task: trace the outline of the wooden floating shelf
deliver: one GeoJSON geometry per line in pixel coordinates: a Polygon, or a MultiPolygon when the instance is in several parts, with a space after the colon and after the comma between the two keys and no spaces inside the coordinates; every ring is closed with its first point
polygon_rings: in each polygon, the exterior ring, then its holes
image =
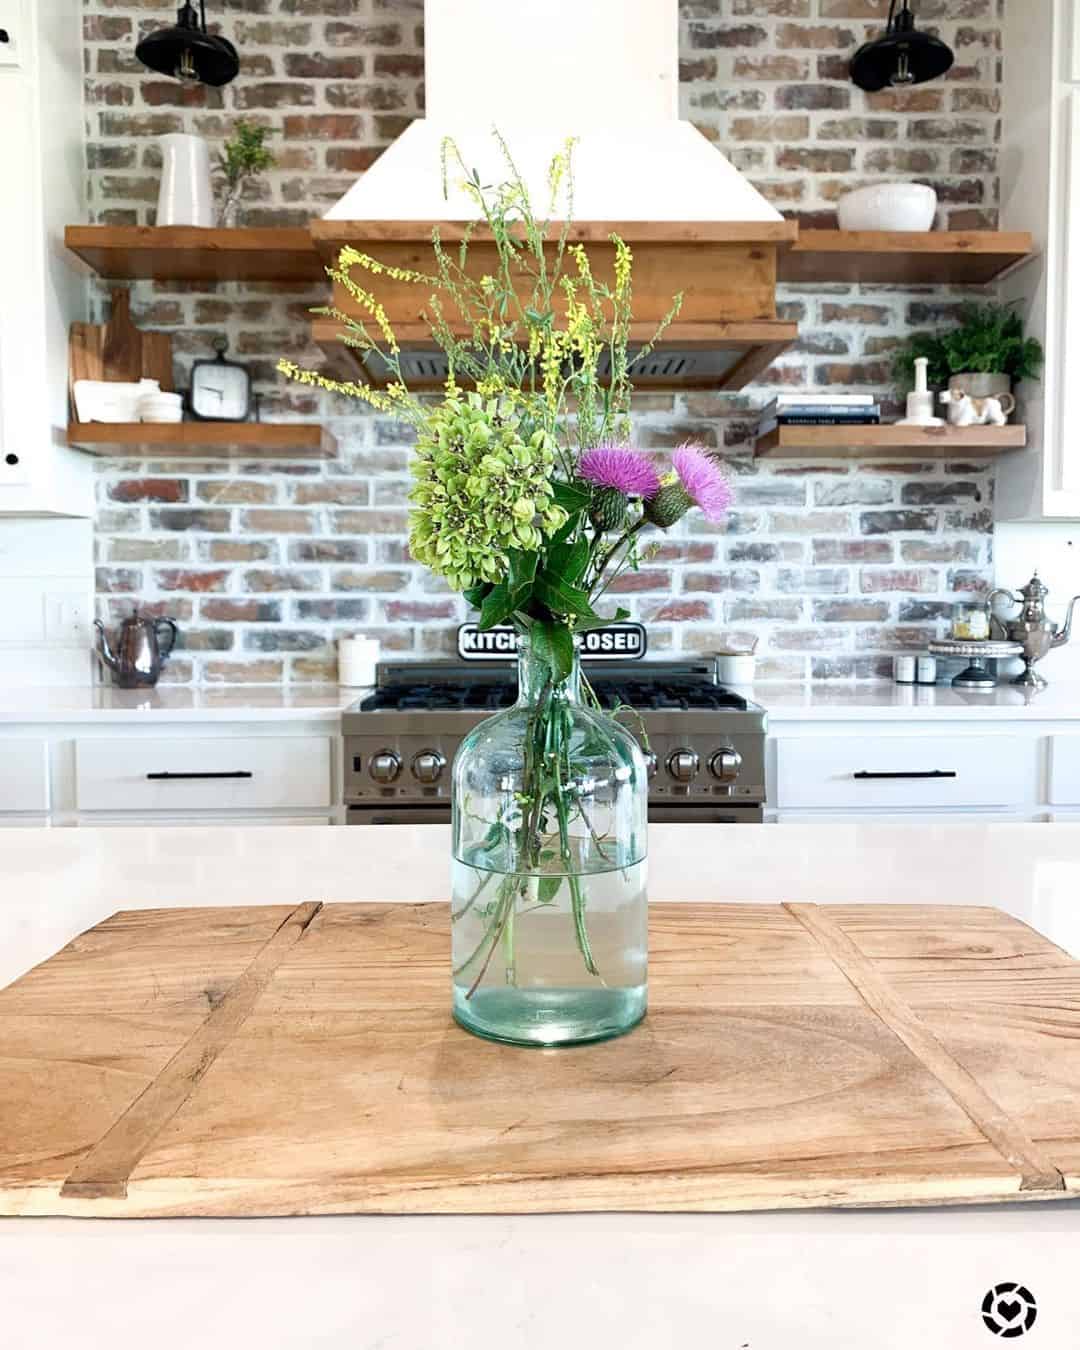
{"type": "Polygon", "coordinates": [[[757,457],[779,459],[817,458],[822,459],[871,458],[892,457],[910,452],[920,458],[989,457],[1026,446],[1026,429],[1024,425],[924,428],[895,425],[871,426],[788,426],[777,428],[757,440],[756,451],[757,457]]]}
{"type": "Polygon", "coordinates": [[[803,230],[791,248],[780,252],[778,259],[778,280],[789,283],[942,284],[987,285],[1035,254],[1032,234],[1025,232],[850,232],[838,230],[803,230]]]}
{"type": "Polygon", "coordinates": [[[313,424],[183,422],[179,423],[69,423],[66,442],[71,447],[103,456],[160,456],[168,458],[238,456],[262,459],[330,459],[337,454],[337,441],[323,426],[313,424]]]}
{"type": "MultiPolygon", "coordinates": [[[[837,230],[798,230],[793,223],[758,224],[587,222],[572,227],[571,238],[587,242],[605,241],[610,230],[619,230],[630,243],[703,244],[769,242],[778,248],[779,280],[786,282],[857,282],[891,284],[988,284],[1035,253],[1031,234],[1024,232],[848,232],[837,230]]],[[[72,225],[65,229],[65,245],[104,278],[117,279],[291,281],[322,280],[325,264],[343,243],[427,243],[432,222],[357,222],[316,220],[308,227],[225,228],[72,225]]],[[[445,242],[455,242],[461,236],[462,222],[444,222],[440,226],[445,242]]]]}
{"type": "Polygon", "coordinates": [[[67,226],[64,244],[100,275],[110,279],[150,279],[170,281],[236,281],[289,283],[325,280],[324,265],[307,228],[205,228],[186,226],[155,227],[133,226],[67,226]]]}

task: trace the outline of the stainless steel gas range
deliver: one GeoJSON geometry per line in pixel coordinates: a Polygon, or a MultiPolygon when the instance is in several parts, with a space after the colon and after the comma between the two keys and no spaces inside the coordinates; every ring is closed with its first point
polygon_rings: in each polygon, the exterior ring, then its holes
{"type": "MultiPolygon", "coordinates": [[[[343,713],[345,763],[344,792],[348,824],[440,823],[450,820],[450,766],[461,738],[476,724],[516,700],[516,667],[512,664],[483,666],[443,661],[430,663],[383,663],[378,668],[376,689],[343,713]]],[[[766,715],[762,708],[717,683],[713,661],[705,658],[683,662],[589,663],[587,676],[605,706],[625,705],[637,710],[644,721],[650,748],[650,820],[656,822],[699,821],[741,823],[761,821],[765,802],[764,756],[766,715]]],[[[622,719],[634,731],[634,718],[622,719]]]]}

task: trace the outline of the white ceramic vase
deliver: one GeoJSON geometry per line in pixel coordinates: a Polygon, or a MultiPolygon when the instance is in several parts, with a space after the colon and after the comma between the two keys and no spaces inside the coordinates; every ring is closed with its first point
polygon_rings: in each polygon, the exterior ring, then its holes
{"type": "Polygon", "coordinates": [[[211,181],[209,148],[207,142],[198,136],[181,133],[170,133],[159,137],[163,154],[163,165],[156,219],[157,226],[185,225],[211,228],[214,224],[214,205],[211,181]]]}

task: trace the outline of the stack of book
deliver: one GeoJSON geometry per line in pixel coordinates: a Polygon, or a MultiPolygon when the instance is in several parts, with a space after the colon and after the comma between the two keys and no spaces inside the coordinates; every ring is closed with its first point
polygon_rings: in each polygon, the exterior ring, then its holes
{"type": "Polygon", "coordinates": [[[878,425],[881,420],[880,406],[872,395],[824,393],[820,394],[795,393],[779,395],[762,410],[758,431],[759,438],[782,426],[855,426],[878,425]]]}

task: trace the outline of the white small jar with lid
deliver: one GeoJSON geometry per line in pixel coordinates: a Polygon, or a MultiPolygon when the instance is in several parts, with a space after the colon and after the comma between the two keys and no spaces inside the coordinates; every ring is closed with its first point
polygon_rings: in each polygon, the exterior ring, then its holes
{"type": "Polygon", "coordinates": [[[894,681],[899,684],[914,684],[916,680],[916,657],[908,654],[899,654],[894,659],[893,667],[894,681]]]}

